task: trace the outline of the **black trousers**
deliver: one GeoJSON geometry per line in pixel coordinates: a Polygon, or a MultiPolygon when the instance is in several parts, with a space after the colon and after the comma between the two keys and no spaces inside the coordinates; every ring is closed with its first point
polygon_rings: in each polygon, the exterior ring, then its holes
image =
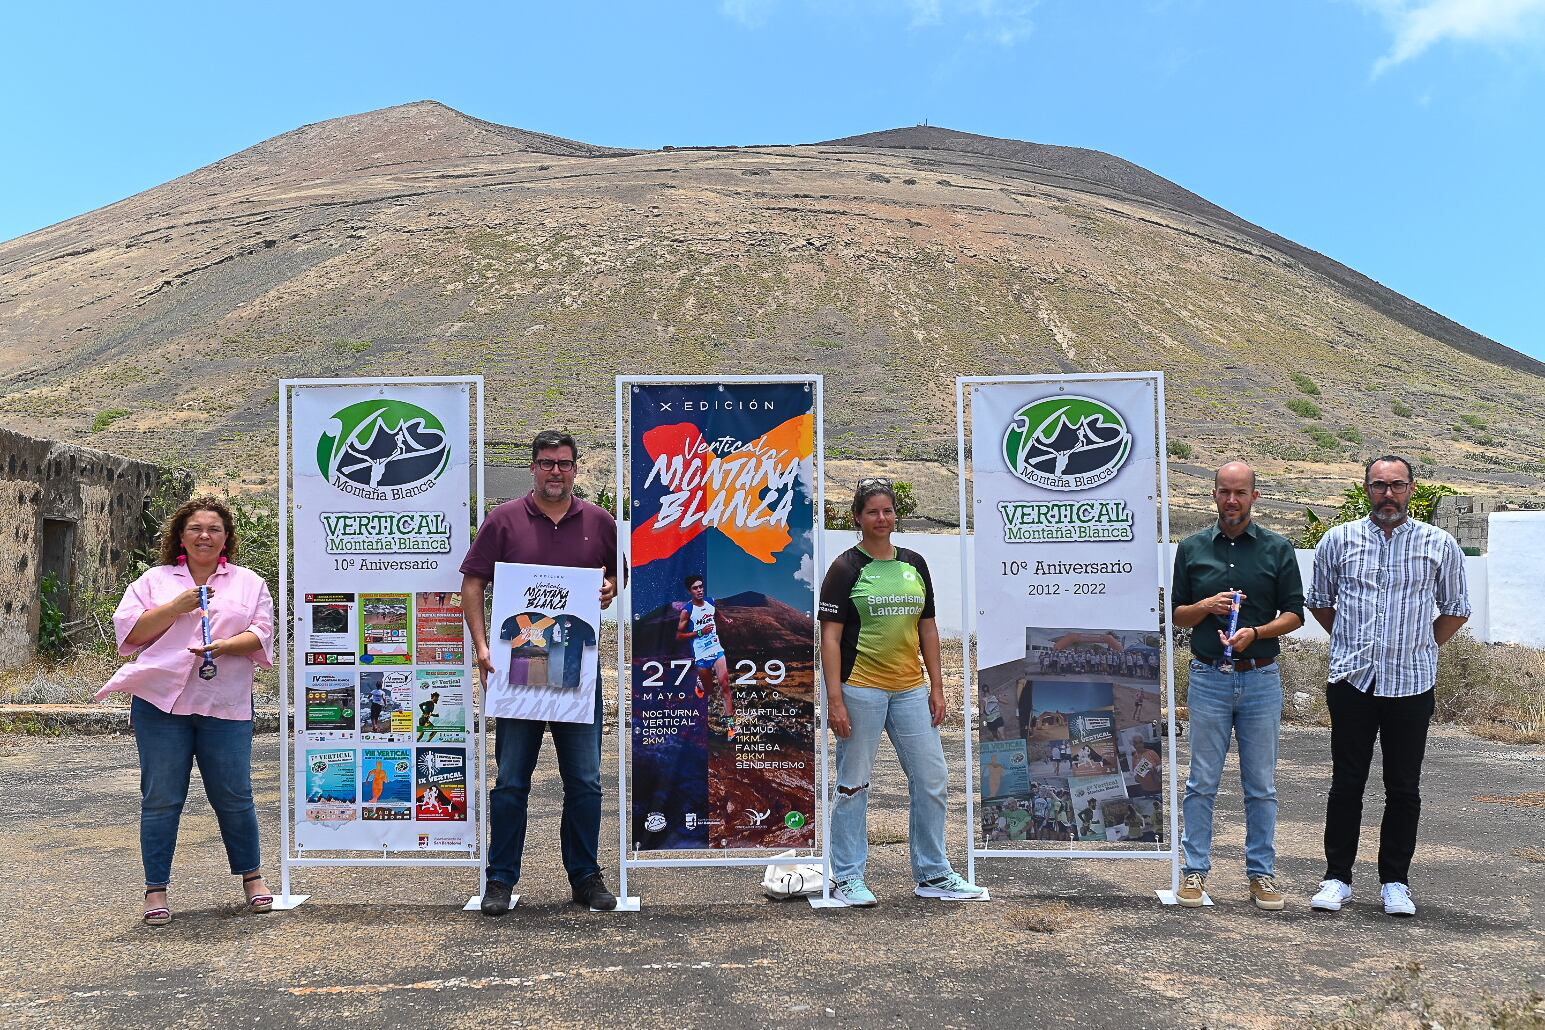
{"type": "Polygon", "coordinates": [[[1434,690],[1410,697],[1377,697],[1360,691],[1344,680],[1327,685],[1327,700],[1331,719],[1332,783],[1327,801],[1324,846],[1327,863],[1324,879],[1336,879],[1350,884],[1357,854],[1365,788],[1377,737],[1382,755],[1385,807],[1381,826],[1378,865],[1380,883],[1409,883],[1410,866],[1415,849],[1420,811],[1420,776],[1428,731],[1435,705],[1434,690]]]}

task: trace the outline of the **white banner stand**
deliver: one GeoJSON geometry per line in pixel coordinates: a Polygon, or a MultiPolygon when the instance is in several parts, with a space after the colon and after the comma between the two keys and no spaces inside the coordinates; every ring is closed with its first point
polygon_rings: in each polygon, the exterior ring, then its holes
{"type": "Polygon", "coordinates": [[[1032,858],[1165,861],[1170,864],[1170,888],[1154,892],[1163,905],[1173,905],[1181,881],[1176,766],[1176,714],[1173,667],[1173,629],[1168,612],[1160,615],[1166,681],[1168,792],[1165,798],[1168,820],[1167,849],[1157,850],[1018,848],[982,848],[976,814],[978,771],[975,753],[977,680],[972,647],[977,631],[978,615],[971,536],[977,525],[968,502],[968,471],[973,457],[967,447],[966,394],[972,386],[1002,384],[1065,386],[1084,382],[1151,381],[1156,397],[1155,411],[1148,413],[1154,420],[1160,526],[1157,561],[1161,581],[1154,599],[1157,606],[1161,591],[1167,596],[1172,567],[1168,505],[1167,432],[1163,373],[1158,372],[956,378],[957,443],[962,583],[963,664],[965,671],[964,705],[966,774],[966,827],[968,846],[968,879],[975,882],[977,860],[1032,858]]]}
{"type": "MultiPolygon", "coordinates": [[[[478,908],[486,874],[487,827],[485,729],[470,646],[464,650],[463,678],[468,685],[468,755],[467,794],[477,798],[479,823],[475,851],[467,858],[412,858],[383,848],[378,857],[307,858],[296,853],[291,790],[291,751],[292,683],[291,627],[298,616],[292,614],[290,577],[292,520],[290,501],[291,458],[290,415],[293,393],[310,388],[343,386],[370,387],[463,384],[475,395],[475,449],[469,455],[469,470],[475,472],[475,497],[468,500],[475,505],[469,513],[473,525],[481,524],[484,504],[484,388],[482,376],[438,377],[409,377],[292,379],[280,381],[279,471],[280,475],[280,584],[277,661],[280,672],[280,720],[281,891],[274,897],[275,910],[295,909],[313,896],[292,892],[292,869],[313,867],[450,867],[479,869],[479,893],[465,904],[464,911],[478,908]]],[[[466,446],[467,436],[457,436],[466,446]]],[[[455,554],[446,558],[459,561],[455,554]]]]}
{"type": "MultiPolygon", "coordinates": [[[[625,576],[618,593],[618,727],[619,886],[617,912],[639,912],[641,897],[628,891],[630,869],[709,867],[761,867],[777,861],[801,862],[823,870],[823,895],[808,899],[812,908],[841,908],[846,906],[831,897],[830,864],[825,844],[829,838],[828,769],[829,756],[826,707],[821,701],[823,683],[815,640],[812,644],[818,717],[815,749],[820,768],[816,800],[819,831],[817,847],[809,853],[790,856],[787,849],[771,849],[763,856],[642,858],[643,854],[660,854],[631,849],[632,808],[628,774],[631,751],[631,678],[628,654],[628,630],[632,620],[632,589],[625,576]]],[[[813,408],[816,418],[814,455],[816,491],[814,518],[814,562],[817,570],[824,570],[824,435],[822,377],[818,375],[799,376],[619,376],[616,380],[615,418],[616,494],[619,510],[618,529],[621,568],[631,568],[632,511],[621,502],[626,496],[626,474],[631,458],[630,422],[625,401],[634,385],[687,385],[805,383],[813,392],[813,408]]]]}

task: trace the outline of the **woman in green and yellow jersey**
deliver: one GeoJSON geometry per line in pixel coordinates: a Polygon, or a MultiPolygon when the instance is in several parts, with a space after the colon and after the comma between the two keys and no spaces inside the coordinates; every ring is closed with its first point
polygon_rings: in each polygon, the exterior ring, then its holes
{"type": "Polygon", "coordinates": [[[888,479],[861,479],[850,508],[862,539],[832,562],[821,589],[822,663],[829,722],[837,736],[837,782],[831,810],[831,851],[835,896],[849,906],[868,907],[877,903],[864,878],[867,855],[867,799],[881,732],[888,733],[908,779],[910,799],[909,846],[917,896],[970,901],[985,893],[950,868],[945,845],[947,770],[938,729],[948,713],[940,668],[939,636],[934,616],[934,593],[926,562],[917,552],[892,544],[896,520],[894,489],[888,479]]]}

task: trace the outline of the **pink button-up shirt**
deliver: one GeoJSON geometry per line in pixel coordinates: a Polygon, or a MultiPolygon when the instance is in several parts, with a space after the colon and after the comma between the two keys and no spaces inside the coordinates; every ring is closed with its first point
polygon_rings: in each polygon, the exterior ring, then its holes
{"type": "Polygon", "coordinates": [[[206,583],[213,593],[210,602],[211,639],[226,639],[251,630],[261,642],[261,648],[247,656],[224,655],[217,658],[217,675],[207,682],[197,675],[203,658],[186,650],[203,644],[200,611],[182,614],[160,637],[139,649],[124,642],[144,612],[167,603],[196,584],[185,565],[153,566],[129,587],[113,616],[120,655],[137,658],[119,669],[96,695],[98,700],[118,690],[137,696],[172,715],[200,715],[233,720],[252,719],[252,691],[255,665],[272,668],[274,621],[272,601],[264,579],[249,569],[229,564],[219,567],[206,583]]]}

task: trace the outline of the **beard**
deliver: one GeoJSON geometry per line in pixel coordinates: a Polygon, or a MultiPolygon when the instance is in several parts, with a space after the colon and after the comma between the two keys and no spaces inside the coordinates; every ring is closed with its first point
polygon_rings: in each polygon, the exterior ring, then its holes
{"type": "Polygon", "coordinates": [[[1401,505],[1395,502],[1386,502],[1373,508],[1370,514],[1375,521],[1385,524],[1391,524],[1398,523],[1407,517],[1408,505],[1401,505]]]}

